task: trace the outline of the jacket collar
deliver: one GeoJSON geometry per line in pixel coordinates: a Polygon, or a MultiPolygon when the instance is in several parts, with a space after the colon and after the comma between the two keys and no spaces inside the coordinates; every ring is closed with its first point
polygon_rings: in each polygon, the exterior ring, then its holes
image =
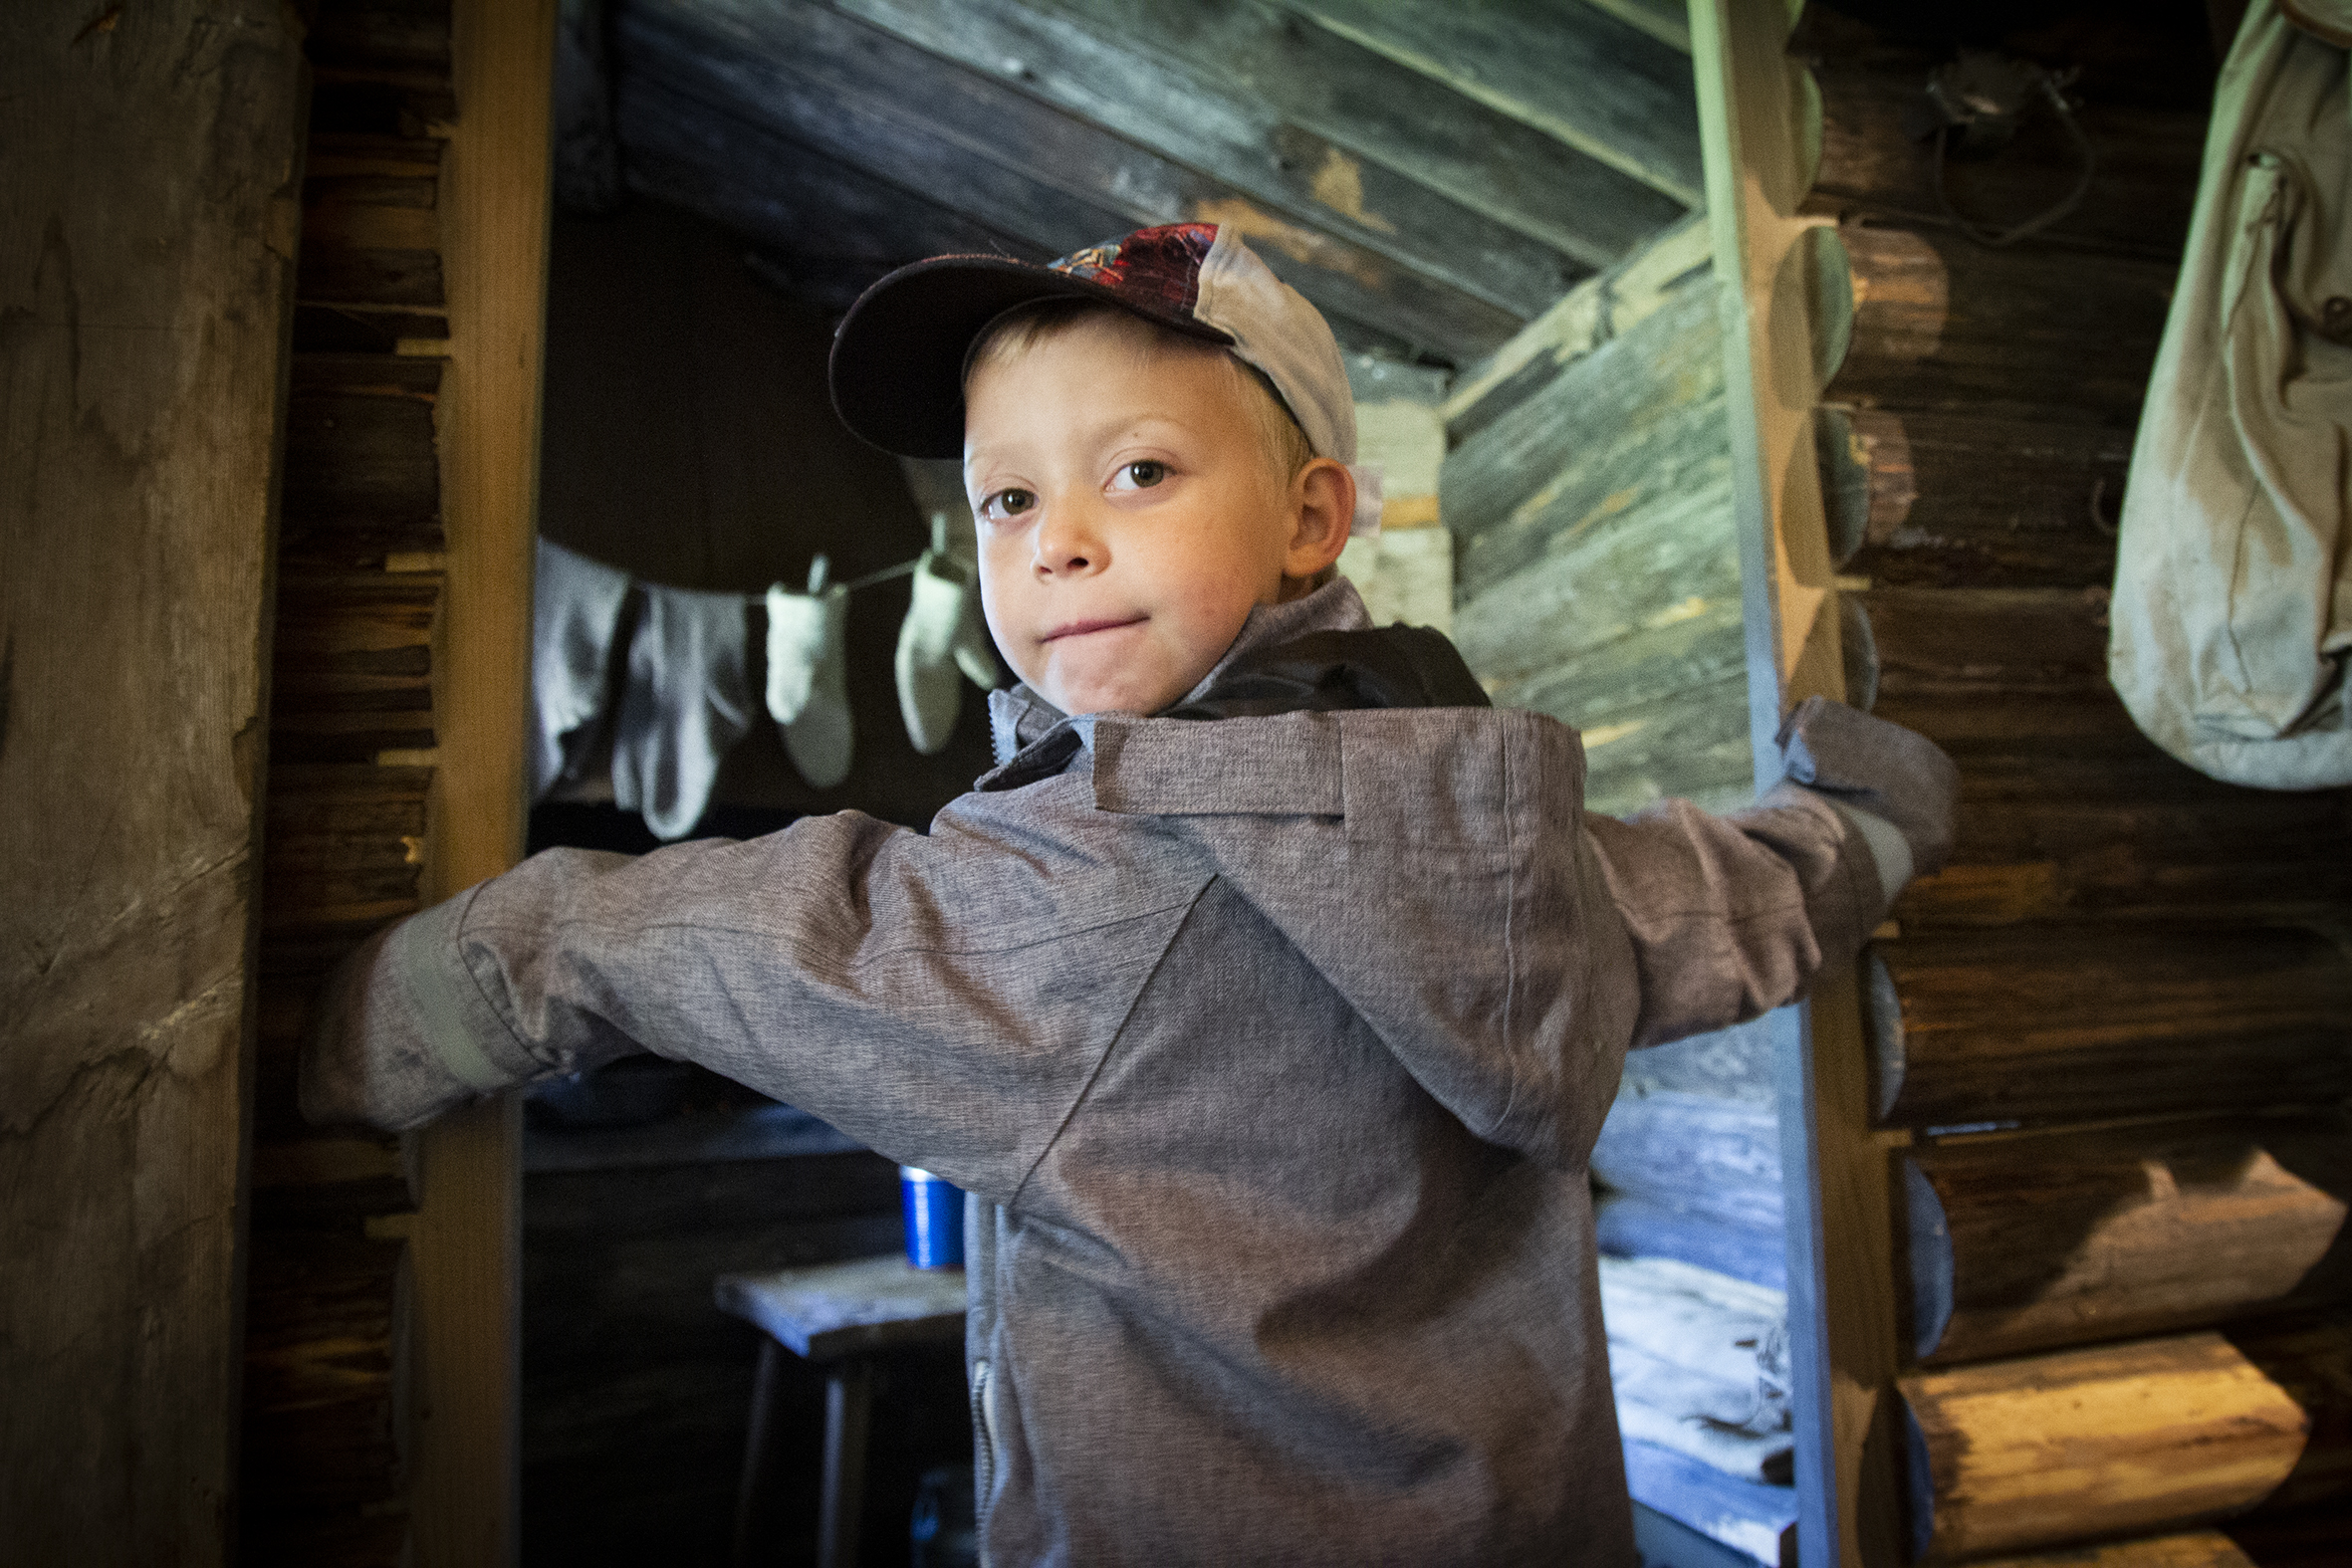
{"type": "MultiPolygon", "coordinates": [[[[1085,740],[1071,720],[1024,683],[989,693],[992,740],[998,768],[980,781],[980,788],[1014,787],[1004,777],[1010,766],[1020,759],[1025,782],[1058,772],[1085,740]],[[1045,759],[1022,756],[1059,729],[1068,740],[1056,739],[1054,762],[1044,767],[1045,759]]],[[[1371,620],[1354,585],[1342,576],[1295,600],[1254,608],[1230,647],[1209,673],[1172,707],[1181,707],[1199,700],[1238,662],[1261,650],[1315,632],[1368,630],[1371,620]]]]}

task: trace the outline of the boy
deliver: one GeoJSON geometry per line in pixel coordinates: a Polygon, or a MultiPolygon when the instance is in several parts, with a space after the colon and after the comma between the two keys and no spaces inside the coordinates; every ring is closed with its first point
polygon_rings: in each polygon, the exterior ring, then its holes
{"type": "Polygon", "coordinates": [[[1933,868],[1948,832],[1950,766],[1924,741],[1834,706],[1800,708],[1787,740],[1795,785],[1727,820],[1675,803],[1632,823],[1583,816],[1577,740],[1552,720],[1495,710],[1438,634],[1369,628],[1354,590],[1328,573],[1360,509],[1349,389],[1326,325],[1225,230],[1185,225],[1142,231],[1045,269],[997,258],[941,258],[885,278],[845,319],[832,353],[835,405],[854,431],[897,453],[961,457],[979,526],[987,618],[1024,684],[991,700],[1000,765],[920,835],[844,812],[750,843],[692,842],[637,859],[556,850],[374,939],[338,978],[305,1076],[313,1115],[410,1126],[466,1096],[642,1048],[705,1062],[971,1190],[969,1364],[986,1562],[1631,1563],[1630,1526],[1600,1325],[1585,1162],[1627,1048],[1734,1021],[1795,998],[1821,963],[1850,956],[1913,866],[1933,868]]]}

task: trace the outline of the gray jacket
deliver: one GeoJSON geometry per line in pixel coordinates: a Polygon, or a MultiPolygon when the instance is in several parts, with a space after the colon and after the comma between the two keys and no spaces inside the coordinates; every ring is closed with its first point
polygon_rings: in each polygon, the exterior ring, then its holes
{"type": "MultiPolygon", "coordinates": [[[[1629,822],[1585,815],[1575,732],[1529,712],[1460,709],[1306,712],[1214,721],[1060,716],[1017,692],[994,706],[1010,759],[918,834],[853,813],[805,820],[759,841],[694,841],[640,857],[553,850],[375,938],[338,976],[304,1074],[315,1117],[410,1126],[471,1095],[641,1048],[695,1060],[826,1118],[887,1156],[936,1171],[986,1200],[971,1237],[969,1351],[989,1563],[1630,1563],[1634,1555],[1599,1311],[1585,1163],[1629,1047],[1728,1023],[1791,1000],[1824,962],[1850,956],[1885,906],[1879,871],[1851,816],[1789,784],[1731,819],[1670,803],[1629,822]]],[[[1951,780],[1932,747],[1845,709],[1815,711],[1792,739],[1800,773],[1923,823],[1908,851],[1931,865],[1951,780]]],[[[1308,630],[1365,624],[1354,591],[1340,584],[1253,618],[1230,657],[1308,630]]]]}

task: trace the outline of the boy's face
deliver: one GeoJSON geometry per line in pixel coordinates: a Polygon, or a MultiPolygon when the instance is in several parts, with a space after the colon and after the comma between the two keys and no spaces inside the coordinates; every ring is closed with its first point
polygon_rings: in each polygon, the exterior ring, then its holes
{"type": "Polygon", "coordinates": [[[1227,650],[1254,606],[1278,602],[1335,560],[1346,539],[1353,484],[1339,464],[1319,459],[1289,480],[1265,454],[1243,385],[1219,350],[1138,344],[1137,328],[1113,316],[1089,316],[974,371],[966,390],[965,480],[978,521],[984,606],[991,632],[1022,678],[1064,713],[1157,712],[1188,693],[1227,650]]]}

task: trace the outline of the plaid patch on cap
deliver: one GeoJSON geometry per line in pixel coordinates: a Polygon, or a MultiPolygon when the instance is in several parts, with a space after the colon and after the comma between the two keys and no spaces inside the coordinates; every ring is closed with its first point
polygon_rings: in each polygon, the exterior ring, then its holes
{"type": "Polygon", "coordinates": [[[1140,229],[1118,240],[1085,248],[1049,264],[1051,270],[1102,286],[1135,303],[1153,306],[1152,315],[1194,317],[1202,266],[1217,236],[1215,224],[1187,223],[1140,229]]]}

